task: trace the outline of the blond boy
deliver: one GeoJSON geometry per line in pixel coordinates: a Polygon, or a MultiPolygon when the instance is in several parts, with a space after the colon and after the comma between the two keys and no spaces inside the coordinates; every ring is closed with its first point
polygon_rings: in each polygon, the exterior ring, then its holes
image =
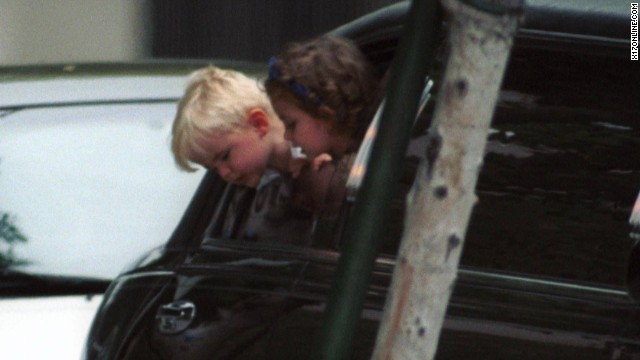
{"type": "Polygon", "coordinates": [[[215,169],[225,181],[239,185],[255,188],[259,186],[268,169],[296,178],[295,194],[296,202],[313,210],[323,207],[333,174],[334,168],[332,164],[326,164],[330,159],[324,153],[312,160],[314,171],[308,165],[307,158],[292,155],[291,143],[284,138],[285,130],[284,125],[275,113],[265,92],[256,79],[252,79],[239,72],[210,66],[195,71],[189,76],[185,93],[179,102],[172,130],[172,150],[177,165],[185,171],[196,171],[192,164],[197,164],[209,169],[215,169]]]}
{"type": "Polygon", "coordinates": [[[249,187],[256,187],[267,168],[273,169],[283,173],[290,172],[293,161],[289,142],[284,139],[284,126],[275,114],[265,93],[259,86],[258,81],[250,78],[239,72],[210,66],[193,72],[189,77],[185,93],[179,103],[172,131],[172,149],[177,165],[187,171],[194,171],[194,163],[209,169],[216,169],[221,177],[228,182],[249,187]]]}

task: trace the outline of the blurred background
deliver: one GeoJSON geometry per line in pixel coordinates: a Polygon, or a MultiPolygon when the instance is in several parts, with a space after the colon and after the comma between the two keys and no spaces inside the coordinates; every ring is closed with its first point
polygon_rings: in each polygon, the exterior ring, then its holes
{"type": "Polygon", "coordinates": [[[350,21],[368,12],[398,1],[394,0],[344,0],[310,1],[286,0],[0,0],[0,66],[32,64],[56,64],[78,62],[108,62],[137,61],[152,58],[228,58],[242,60],[264,61],[288,42],[307,39],[350,21]]]}

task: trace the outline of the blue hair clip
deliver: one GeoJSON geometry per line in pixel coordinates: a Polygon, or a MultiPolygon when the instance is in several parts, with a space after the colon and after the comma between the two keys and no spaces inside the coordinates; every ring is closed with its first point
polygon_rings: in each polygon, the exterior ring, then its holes
{"type": "Polygon", "coordinates": [[[269,78],[275,80],[288,86],[289,90],[295,95],[305,100],[312,101],[316,106],[325,105],[323,101],[317,97],[312,99],[310,96],[311,92],[308,88],[293,79],[286,82],[282,80],[282,76],[280,72],[276,66],[276,59],[273,55],[269,60],[269,78]]]}

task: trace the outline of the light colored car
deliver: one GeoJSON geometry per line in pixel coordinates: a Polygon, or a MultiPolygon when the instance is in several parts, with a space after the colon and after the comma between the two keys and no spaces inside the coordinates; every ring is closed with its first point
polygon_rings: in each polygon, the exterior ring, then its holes
{"type": "Polygon", "coordinates": [[[170,149],[170,134],[177,101],[183,92],[187,74],[205,63],[173,64],[92,65],[0,68],[0,219],[0,329],[0,359],[78,359],[90,322],[108,284],[122,269],[136,261],[139,255],[165,243],[179,221],[204,173],[201,169],[194,173],[181,172],[175,165],[170,149]]]}

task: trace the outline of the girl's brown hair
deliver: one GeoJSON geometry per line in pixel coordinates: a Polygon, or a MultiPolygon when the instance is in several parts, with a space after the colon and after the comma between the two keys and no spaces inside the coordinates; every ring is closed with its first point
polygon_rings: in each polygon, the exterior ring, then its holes
{"type": "Polygon", "coordinates": [[[321,105],[325,105],[334,111],[336,120],[333,126],[334,131],[352,136],[357,134],[366,119],[362,119],[362,115],[374,99],[377,86],[377,79],[375,70],[356,45],[347,39],[326,35],[305,42],[289,44],[284,51],[270,62],[270,74],[265,83],[266,90],[272,101],[278,99],[293,102],[297,106],[314,117],[320,119],[327,118],[326,112],[320,112],[321,105]]]}

